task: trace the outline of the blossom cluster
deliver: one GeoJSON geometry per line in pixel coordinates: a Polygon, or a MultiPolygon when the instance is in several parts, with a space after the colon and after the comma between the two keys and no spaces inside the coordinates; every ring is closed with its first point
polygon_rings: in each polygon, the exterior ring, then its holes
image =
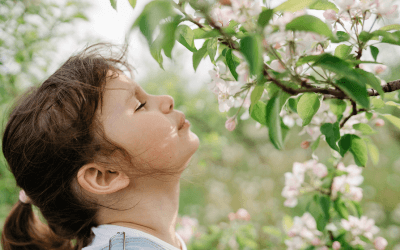
{"type": "Polygon", "coordinates": [[[357,202],[361,201],[363,195],[363,191],[361,187],[357,187],[362,183],[364,179],[362,175],[362,168],[355,165],[350,165],[346,168],[342,162],[337,165],[337,169],[347,173],[336,177],[334,177],[332,185],[332,198],[336,200],[339,191],[344,197],[357,202]]]}
{"type": "Polygon", "coordinates": [[[232,212],[228,214],[228,217],[230,221],[239,220],[249,221],[251,218],[250,214],[249,213],[246,209],[242,208],[241,208],[235,213],[232,212]]]}
{"type": "MultiPolygon", "coordinates": [[[[288,250],[293,250],[302,249],[306,246],[310,245],[314,246],[316,250],[327,250],[329,249],[323,239],[323,233],[317,230],[316,221],[310,213],[306,212],[302,217],[295,216],[294,218],[293,225],[288,232],[289,239],[285,240],[288,250]]],[[[340,227],[348,232],[351,238],[350,243],[352,246],[360,245],[364,247],[368,245],[361,237],[367,238],[370,242],[374,244],[375,249],[380,250],[384,250],[388,244],[387,240],[382,237],[375,237],[379,231],[379,227],[375,226],[375,221],[364,216],[358,218],[350,215],[347,220],[341,218],[340,227]]],[[[337,250],[341,249],[341,243],[335,240],[332,244],[332,249],[337,250]]],[[[326,228],[332,231],[337,231],[337,227],[331,222],[326,228]]]]}
{"type": "Polygon", "coordinates": [[[304,163],[295,162],[293,165],[293,172],[289,172],[285,173],[285,185],[282,191],[282,196],[286,198],[284,205],[288,207],[295,207],[298,202],[298,196],[305,193],[309,191],[313,191],[322,185],[321,179],[327,176],[328,172],[327,167],[313,159],[304,163]],[[305,183],[305,173],[310,177],[308,183],[305,183]]]}
{"type": "Polygon", "coordinates": [[[321,250],[325,250],[324,242],[321,240],[322,232],[318,231],[315,219],[314,219],[310,213],[305,212],[302,217],[297,217],[299,216],[294,217],[294,221],[292,226],[288,233],[289,239],[284,241],[288,248],[288,250],[292,250],[303,249],[306,245],[321,246],[315,249],[321,250]]]}
{"type": "Polygon", "coordinates": [[[368,244],[359,237],[365,237],[374,243],[376,249],[381,250],[385,249],[387,242],[384,238],[380,237],[376,237],[374,241],[374,235],[380,231],[376,225],[375,227],[375,222],[373,219],[369,219],[365,216],[359,218],[349,215],[348,220],[342,219],[341,224],[342,228],[349,232],[350,232],[352,239],[350,243],[352,246],[358,245],[365,246],[368,244]]]}

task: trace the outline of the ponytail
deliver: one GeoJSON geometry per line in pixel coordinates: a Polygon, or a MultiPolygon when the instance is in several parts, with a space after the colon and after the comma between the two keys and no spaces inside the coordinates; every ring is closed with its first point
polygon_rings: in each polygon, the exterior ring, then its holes
{"type": "Polygon", "coordinates": [[[31,204],[18,201],[13,207],[5,221],[2,233],[1,242],[3,250],[45,250],[49,249],[64,250],[70,250],[74,249],[70,240],[62,238],[54,233],[47,225],[40,221],[39,217],[34,213],[31,204]]]}

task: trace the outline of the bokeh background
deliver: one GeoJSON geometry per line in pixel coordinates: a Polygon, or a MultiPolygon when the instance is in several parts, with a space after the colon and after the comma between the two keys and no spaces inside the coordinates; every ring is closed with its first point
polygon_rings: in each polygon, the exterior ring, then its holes
{"type": "MultiPolygon", "coordinates": [[[[285,150],[279,151],[274,148],[268,138],[268,132],[265,127],[257,128],[255,120],[240,121],[236,129],[232,132],[227,131],[224,126],[227,116],[232,116],[237,110],[231,110],[227,113],[219,113],[217,99],[207,87],[210,77],[208,72],[213,66],[208,59],[201,62],[196,72],[192,69],[191,53],[177,42],[173,50],[173,60],[165,59],[165,71],[161,70],[150,54],[145,40],[137,30],[130,31],[133,22],[148,1],[138,1],[136,8],[132,10],[127,0],[118,0],[117,11],[112,9],[108,0],[0,0],[0,107],[1,133],[6,125],[9,109],[15,98],[23,92],[27,87],[40,84],[58,68],[71,54],[91,44],[102,41],[120,44],[129,40],[129,59],[135,68],[135,80],[150,94],[168,94],[175,98],[176,109],[183,111],[192,124],[191,130],[198,135],[201,143],[189,166],[182,176],[179,214],[197,218],[201,227],[228,221],[228,214],[244,207],[251,215],[251,221],[257,225],[271,225],[282,229],[282,219],[286,213],[292,216],[303,214],[305,208],[300,205],[292,210],[283,206],[284,198],[280,196],[284,183],[284,173],[291,170],[293,162],[303,162],[311,159],[311,149],[302,149],[299,143],[310,138],[306,135],[298,135],[301,127],[294,127],[285,140],[285,150]]],[[[364,190],[364,197],[361,203],[365,215],[374,219],[381,229],[381,233],[389,242],[388,249],[400,250],[400,130],[387,122],[383,127],[375,127],[379,132],[371,138],[380,150],[380,159],[378,164],[374,166],[370,160],[363,172],[365,179],[361,186],[364,190]]],[[[18,199],[18,189],[2,154],[0,154],[0,229],[12,206],[18,199]]],[[[389,71],[382,77],[387,81],[400,79],[400,52],[392,45],[377,45],[381,52],[377,60],[389,65],[389,71]]],[[[321,142],[315,153],[322,163],[326,163],[330,155],[330,150],[325,142],[321,142]]],[[[400,117],[400,110],[394,108],[383,110],[400,117]]],[[[399,23],[400,20],[387,20],[377,24],[381,26],[391,23],[399,23]]],[[[351,154],[344,158],[345,165],[354,163],[351,154]]],[[[273,8],[283,1],[269,1],[273,8]]],[[[197,48],[203,41],[196,41],[197,48]]]]}

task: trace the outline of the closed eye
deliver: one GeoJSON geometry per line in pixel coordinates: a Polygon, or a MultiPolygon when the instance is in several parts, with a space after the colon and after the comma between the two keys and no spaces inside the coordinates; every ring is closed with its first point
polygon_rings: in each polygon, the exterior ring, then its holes
{"type": "Polygon", "coordinates": [[[145,106],[146,102],[145,102],[140,105],[139,106],[135,111],[137,111],[143,107],[145,106]]]}

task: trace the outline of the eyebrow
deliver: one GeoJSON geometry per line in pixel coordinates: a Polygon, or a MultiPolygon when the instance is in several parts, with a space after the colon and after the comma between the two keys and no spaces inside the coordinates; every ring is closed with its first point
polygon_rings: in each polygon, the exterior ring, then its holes
{"type": "Polygon", "coordinates": [[[128,89],[129,93],[126,98],[124,102],[126,104],[132,97],[136,95],[138,87],[136,84],[134,90],[130,89],[128,89]]]}

